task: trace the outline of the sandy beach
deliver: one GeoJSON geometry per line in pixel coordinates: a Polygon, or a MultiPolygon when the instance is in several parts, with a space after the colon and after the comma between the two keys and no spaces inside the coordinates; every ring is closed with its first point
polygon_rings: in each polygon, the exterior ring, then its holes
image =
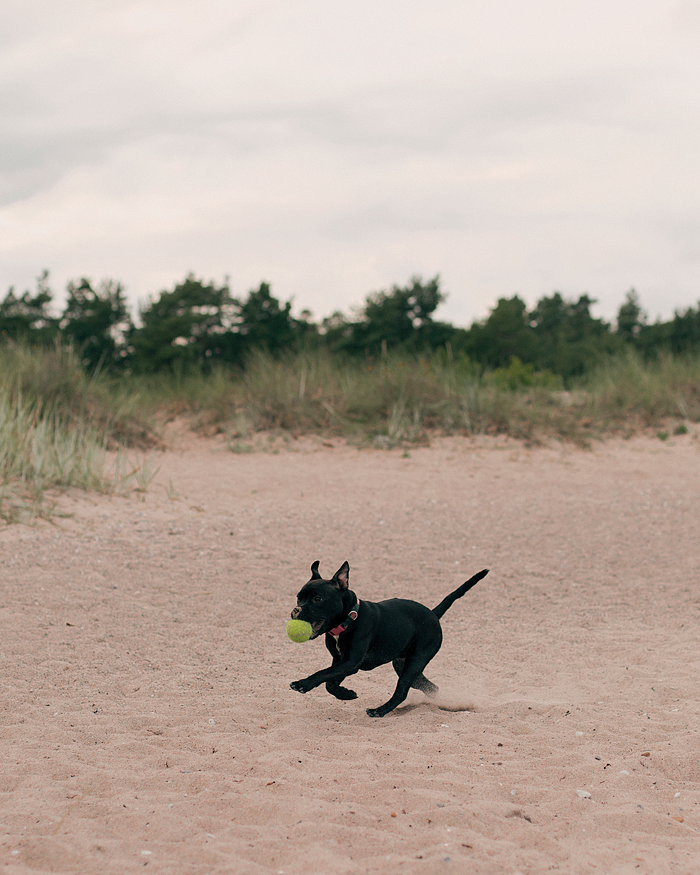
{"type": "Polygon", "coordinates": [[[335,440],[271,441],[268,452],[232,453],[222,441],[182,434],[153,459],[160,469],[146,494],[100,496],[71,492],[58,499],[64,518],[0,529],[1,714],[0,865],[8,875],[51,872],[283,875],[574,873],[696,873],[700,871],[700,519],[700,441],[695,431],[663,442],[650,436],[608,441],[584,450],[561,445],[530,449],[510,440],[445,438],[411,450],[358,449],[335,440]],[[322,640],[295,645],[285,636],[284,624],[315,559],[327,578],[347,559],[351,586],[361,599],[412,598],[431,606],[482,567],[491,573],[443,617],[444,645],[425,672],[441,689],[434,702],[413,691],[407,703],[380,720],[367,717],[366,708],[383,704],[396,682],[390,665],[348,680],[359,698],[341,703],[320,688],[300,696],[288,684],[330,663],[322,640]]]}

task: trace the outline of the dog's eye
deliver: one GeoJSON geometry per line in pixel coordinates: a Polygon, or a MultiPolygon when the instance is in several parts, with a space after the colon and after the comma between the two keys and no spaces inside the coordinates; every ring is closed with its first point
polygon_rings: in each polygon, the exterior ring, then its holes
{"type": "Polygon", "coordinates": [[[313,602],[316,603],[320,603],[324,600],[318,595],[317,595],[313,597],[313,602]]]}

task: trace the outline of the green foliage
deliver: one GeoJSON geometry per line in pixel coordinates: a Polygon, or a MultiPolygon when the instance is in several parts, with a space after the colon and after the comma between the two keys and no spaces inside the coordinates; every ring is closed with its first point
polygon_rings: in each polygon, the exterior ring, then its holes
{"type": "Polygon", "coordinates": [[[525,362],[533,362],[537,354],[537,340],[529,324],[526,304],[519,296],[510,299],[500,298],[484,323],[476,323],[472,326],[467,344],[467,352],[483,365],[493,368],[506,367],[514,356],[525,362]]]}
{"type": "Polygon", "coordinates": [[[141,325],[132,324],[121,283],[106,279],[95,289],[87,278],[69,282],[67,304],[60,320],[49,313],[52,297],[45,271],[38,281],[36,295],[27,291],[19,298],[11,288],[0,306],[0,343],[22,338],[31,344],[44,346],[58,338],[76,348],[86,373],[106,372],[145,376],[168,373],[178,380],[187,375],[212,373],[220,366],[248,367],[258,350],[279,359],[292,353],[322,349],[371,362],[390,356],[444,358],[445,363],[465,359],[482,374],[494,372],[493,380],[506,386],[535,387],[554,374],[568,387],[606,361],[631,348],[646,358],[700,352],[700,306],[676,312],[671,321],[648,324],[637,293],[630,289],[618,311],[615,328],[590,313],[596,300],[585,294],[569,301],[558,292],[542,297],[530,311],[521,297],[499,298],[487,317],[464,329],[432,318],[445,297],[438,275],[427,281],[416,275],[404,286],[394,285],[366,296],[363,306],[350,317],[338,311],[317,325],[306,310],[299,319],[292,315],[292,302],[275,299],[268,282],[262,282],[243,299],[233,297],[227,283],[206,282],[190,274],[172,289],[163,291],[140,308],[141,325]]]}
{"type": "Polygon", "coordinates": [[[291,315],[291,301],[282,304],[272,296],[269,283],[261,282],[259,288],[250,292],[248,298],[242,302],[238,301],[238,317],[237,332],[241,342],[241,348],[265,350],[274,354],[294,347],[307,324],[296,320],[291,315]]]}
{"type": "Polygon", "coordinates": [[[691,307],[681,311],[675,311],[673,319],[667,322],[658,322],[651,324],[642,321],[632,341],[632,346],[639,351],[648,359],[670,354],[676,355],[697,354],[700,350],[700,301],[695,309],[691,307]]]}
{"type": "Polygon", "coordinates": [[[587,295],[581,295],[577,301],[567,301],[558,292],[549,297],[543,297],[530,312],[521,297],[501,298],[484,322],[473,324],[462,344],[470,356],[486,367],[498,369],[508,368],[514,357],[538,371],[557,374],[566,381],[583,374],[603,358],[619,351],[624,345],[622,339],[612,334],[607,323],[591,315],[590,308],[596,302],[587,295]]]}
{"type": "Polygon", "coordinates": [[[291,302],[281,303],[271,294],[270,285],[264,282],[243,301],[232,297],[228,285],[207,284],[190,274],[170,292],[164,291],[140,311],[142,326],[132,332],[131,343],[133,350],[132,366],[135,373],[155,373],[165,371],[182,374],[198,369],[208,371],[217,363],[242,364],[250,350],[260,349],[275,353],[295,347],[311,330],[310,324],[291,317],[291,302]]]}
{"type": "Polygon", "coordinates": [[[684,311],[675,311],[669,334],[670,353],[677,354],[700,350],[700,302],[696,308],[689,308],[684,311]]]}
{"type": "Polygon", "coordinates": [[[205,366],[216,360],[235,360],[238,352],[237,337],[231,332],[239,311],[226,283],[220,286],[197,279],[193,274],[189,274],[184,281],[176,285],[172,291],[165,291],[140,310],[142,326],[132,333],[131,343],[133,350],[132,368],[138,373],[158,372],[165,370],[182,373],[205,366]]]}
{"type": "Polygon", "coordinates": [[[646,323],[646,315],[643,310],[640,303],[639,298],[635,290],[631,289],[627,294],[624,302],[620,307],[618,311],[616,323],[616,332],[625,342],[632,342],[637,339],[642,329],[646,323]]]}
{"type": "Polygon", "coordinates": [[[27,291],[20,297],[16,296],[12,286],[0,305],[0,339],[22,340],[32,344],[45,344],[56,338],[59,331],[58,320],[52,317],[49,310],[53,295],[48,285],[48,271],[44,271],[37,280],[37,289],[34,295],[27,291]]]}
{"type": "Polygon", "coordinates": [[[134,330],[121,284],[105,279],[95,291],[88,279],[84,278],[77,282],[68,282],[68,298],[60,323],[63,336],[78,351],[83,365],[88,372],[93,373],[102,368],[112,371],[124,368],[129,360],[128,338],[134,330]]]}
{"type": "Polygon", "coordinates": [[[445,298],[439,287],[439,275],[424,283],[420,276],[413,276],[406,287],[392,286],[390,290],[384,290],[372,293],[366,297],[364,306],[355,320],[347,320],[339,311],[322,323],[328,345],[334,351],[375,356],[385,353],[389,350],[408,352],[426,351],[444,342],[454,330],[450,325],[446,336],[432,320],[432,314],[445,298]]]}
{"type": "Polygon", "coordinates": [[[356,327],[357,341],[373,354],[381,352],[383,343],[388,348],[420,346],[421,335],[432,320],[432,314],[445,297],[439,290],[439,276],[425,283],[418,277],[413,277],[406,287],[393,286],[390,291],[381,291],[368,295],[362,316],[356,327]]]}
{"type": "Polygon", "coordinates": [[[610,326],[602,320],[593,317],[589,311],[595,300],[586,295],[581,295],[577,301],[566,301],[558,292],[550,297],[542,298],[530,314],[529,320],[538,342],[537,356],[534,360],[539,369],[548,369],[560,375],[566,380],[581,375],[597,364],[601,358],[619,351],[623,345],[622,341],[611,333],[610,326]]]}
{"type": "Polygon", "coordinates": [[[536,372],[532,363],[523,364],[517,356],[512,356],[508,368],[499,368],[493,371],[490,376],[491,381],[501,390],[514,391],[530,388],[537,386],[550,389],[556,389],[561,388],[561,378],[548,370],[536,372]]]}

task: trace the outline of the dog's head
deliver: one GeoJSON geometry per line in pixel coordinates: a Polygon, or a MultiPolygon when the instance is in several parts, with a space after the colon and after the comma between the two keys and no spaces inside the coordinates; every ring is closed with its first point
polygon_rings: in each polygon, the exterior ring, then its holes
{"type": "Polygon", "coordinates": [[[355,599],[349,590],[349,565],[347,560],[330,580],[324,580],[318,570],[319,562],[317,559],[311,566],[312,577],[297,594],[297,605],[291,612],[291,618],[309,622],[313,630],[312,638],[315,638],[336,626],[344,620],[348,611],[347,603],[351,601],[354,605],[355,599]]]}

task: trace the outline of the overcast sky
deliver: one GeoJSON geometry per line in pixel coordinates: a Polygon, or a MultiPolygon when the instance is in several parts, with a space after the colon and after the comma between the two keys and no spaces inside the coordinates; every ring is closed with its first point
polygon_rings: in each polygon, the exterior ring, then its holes
{"type": "Polygon", "coordinates": [[[11,284],[22,292],[45,267],[58,294],[69,278],[119,279],[134,304],[190,273],[221,282],[227,274],[237,296],[266,279],[277,297],[313,311],[316,318],[360,304],[368,292],[439,272],[449,299],[436,315],[462,325],[485,316],[498,297],[519,294],[530,304],[557,289],[571,298],[586,292],[599,300],[595,313],[612,319],[630,287],[635,287],[652,320],[700,300],[700,0],[283,0],[109,0],[25,0],[2,6],[0,29],[0,297],[11,284]]]}

